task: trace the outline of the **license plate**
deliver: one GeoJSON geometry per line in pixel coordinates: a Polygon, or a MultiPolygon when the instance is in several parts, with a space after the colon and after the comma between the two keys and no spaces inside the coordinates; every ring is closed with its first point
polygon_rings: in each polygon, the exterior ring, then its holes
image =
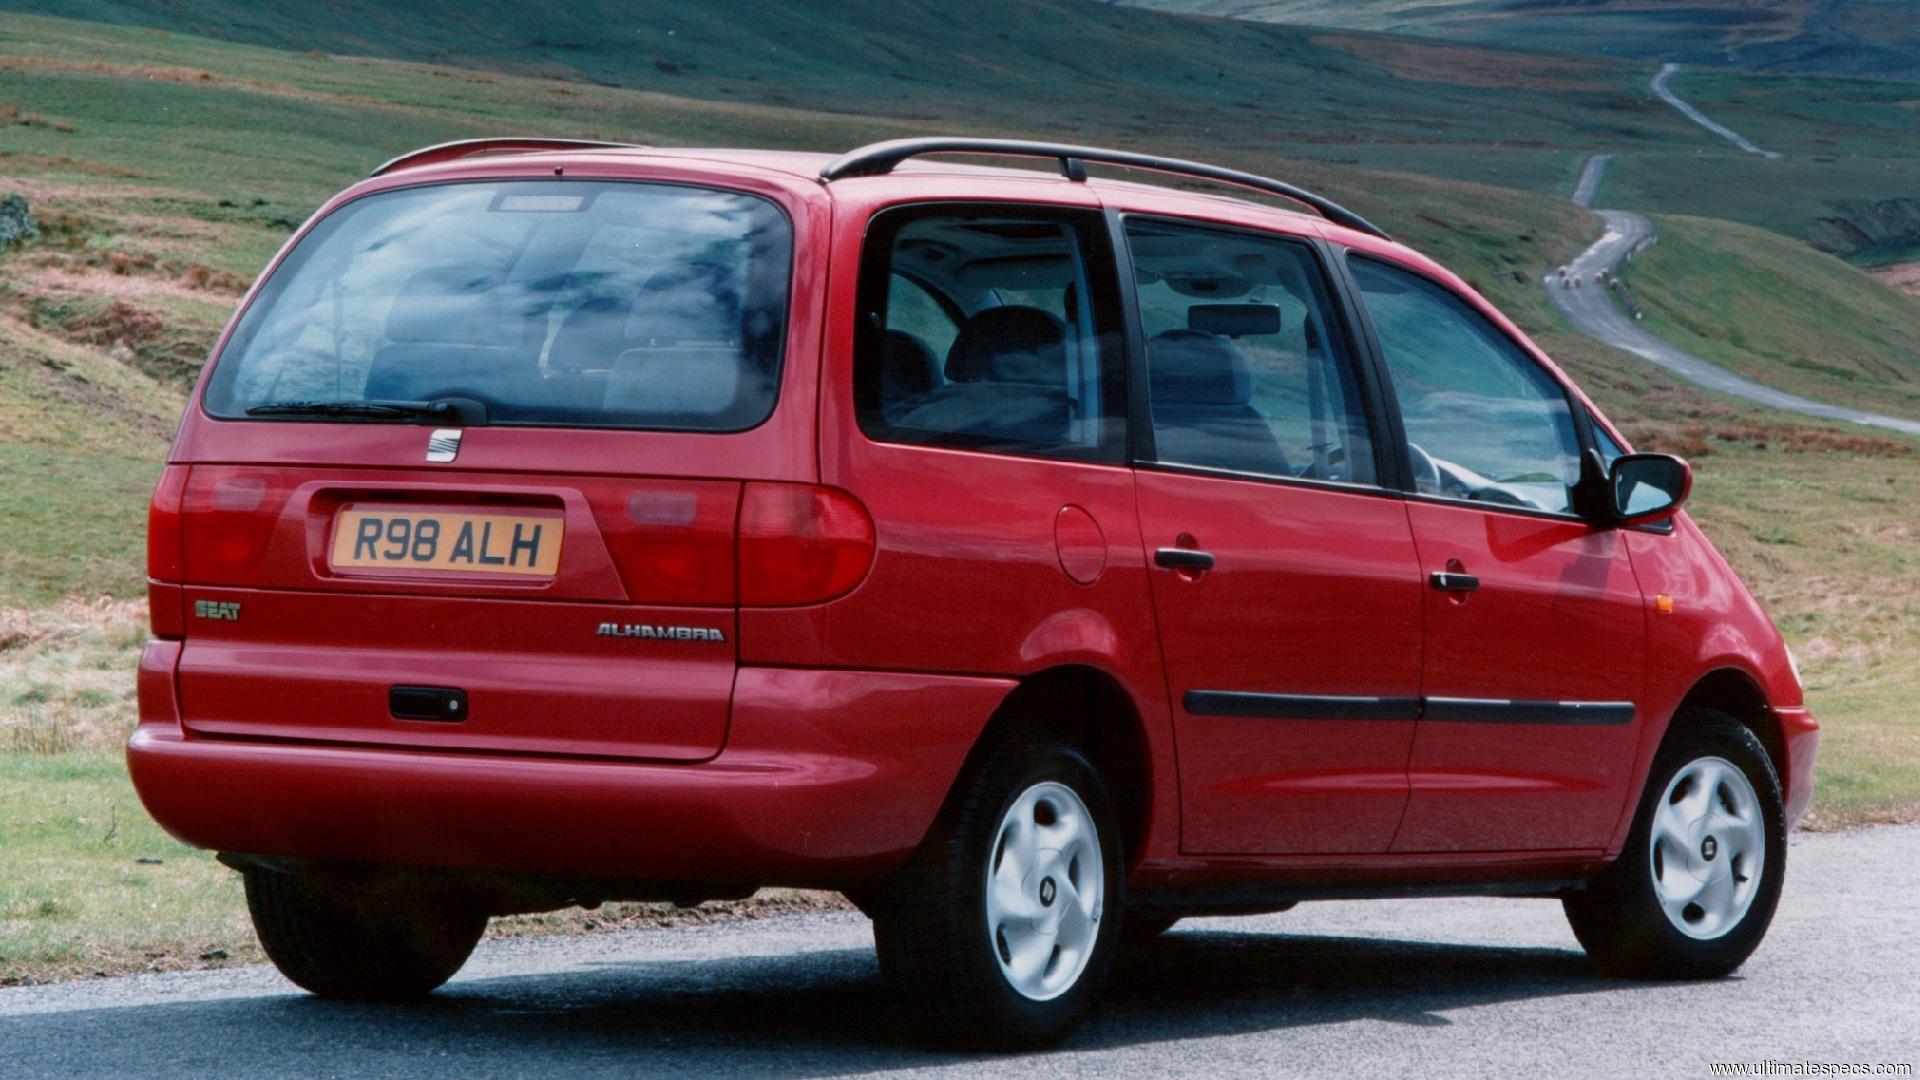
{"type": "Polygon", "coordinates": [[[348,506],[337,515],[330,564],[337,569],[371,569],[553,576],[559,563],[564,530],[561,516],[453,512],[402,508],[348,506]]]}

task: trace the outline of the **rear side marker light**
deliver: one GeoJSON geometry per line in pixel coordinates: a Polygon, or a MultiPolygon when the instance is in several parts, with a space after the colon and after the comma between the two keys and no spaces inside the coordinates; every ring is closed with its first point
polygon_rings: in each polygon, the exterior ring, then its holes
{"type": "Polygon", "coordinates": [[[742,606],[794,606],[821,603],[848,593],[866,577],[877,548],[873,521],[864,507],[850,494],[831,487],[792,483],[748,482],[743,492],[738,531],[739,600],[742,606]]]}

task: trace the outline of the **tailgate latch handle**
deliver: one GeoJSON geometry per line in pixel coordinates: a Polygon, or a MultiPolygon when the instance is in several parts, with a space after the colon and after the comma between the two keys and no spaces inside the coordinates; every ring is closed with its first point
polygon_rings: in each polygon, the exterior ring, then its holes
{"type": "Polygon", "coordinates": [[[469,711],[466,691],[455,688],[412,686],[393,686],[389,692],[389,709],[392,716],[397,719],[445,722],[460,722],[466,719],[469,711]]]}

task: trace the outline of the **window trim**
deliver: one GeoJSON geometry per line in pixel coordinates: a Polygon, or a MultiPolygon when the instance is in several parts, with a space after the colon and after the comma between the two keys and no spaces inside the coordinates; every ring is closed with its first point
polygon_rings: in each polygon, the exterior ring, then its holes
{"type": "Polygon", "coordinates": [[[206,363],[203,380],[192,393],[191,407],[199,411],[200,419],[217,424],[304,423],[341,423],[309,417],[226,416],[212,412],[206,395],[249,313],[269,295],[275,278],[282,274],[297,248],[326,222],[348,208],[378,197],[433,188],[475,184],[496,184],[526,181],[613,184],[676,188],[754,198],[773,208],[785,222],[789,233],[784,316],[772,379],[771,405],[757,421],[742,427],[705,429],[652,425],[601,425],[490,421],[487,426],[515,430],[649,434],[740,435],[765,427],[780,410],[796,348],[803,346],[792,330],[804,243],[798,223],[789,207],[767,192],[729,186],[719,181],[583,174],[573,176],[517,175],[426,179],[380,187],[345,198],[298,228],[244,297],[206,363]]]}
{"type": "Polygon", "coordinates": [[[1119,286],[1118,257],[1099,208],[1026,201],[942,198],[889,205],[871,214],[865,223],[857,265],[854,341],[846,389],[856,432],[873,445],[992,454],[997,456],[1078,464],[1125,465],[1126,441],[1131,428],[1131,333],[1124,325],[1127,291],[1119,286]],[[919,219],[938,216],[1021,217],[1063,225],[1076,236],[1088,283],[1096,337],[1112,336],[1123,344],[1109,356],[1103,348],[1100,360],[1102,415],[1107,418],[1099,442],[1089,446],[1018,442],[954,432],[929,432],[942,437],[919,440],[900,436],[911,430],[883,424],[870,428],[860,402],[860,367],[882,338],[875,330],[885,330],[886,289],[895,271],[892,264],[893,241],[901,229],[919,219]]]}
{"type": "Polygon", "coordinates": [[[1485,323],[1488,329],[1505,341],[1558,388],[1566,404],[1580,459],[1596,451],[1585,404],[1576,398],[1570,385],[1538,361],[1531,350],[1514,338],[1467,297],[1426,270],[1391,257],[1342,245],[1329,245],[1337,255],[1338,271],[1365,335],[1365,344],[1382,398],[1388,403],[1393,433],[1392,455],[1400,472],[1401,494],[1410,500],[1546,520],[1593,524],[1570,506],[1567,511],[1551,511],[1420,492],[1415,487],[1410,451],[1397,393],[1373,320],[1349,266],[1352,260],[1361,258],[1420,279],[1462,303],[1485,323]]]}
{"type": "Polygon", "coordinates": [[[1110,208],[1106,212],[1121,285],[1123,316],[1126,320],[1129,366],[1129,463],[1135,468],[1186,475],[1397,498],[1405,496],[1397,474],[1403,466],[1386,441],[1388,401],[1380,393],[1348,298],[1343,273],[1332,265],[1331,250],[1324,241],[1309,235],[1154,212],[1131,212],[1110,208]],[[1295,244],[1305,249],[1321,277],[1330,316],[1338,322],[1338,358],[1346,363],[1367,422],[1376,479],[1369,483],[1290,476],[1158,460],[1151,413],[1150,380],[1146,356],[1146,335],[1137,293],[1134,262],[1125,227],[1135,220],[1222,234],[1295,244]]]}

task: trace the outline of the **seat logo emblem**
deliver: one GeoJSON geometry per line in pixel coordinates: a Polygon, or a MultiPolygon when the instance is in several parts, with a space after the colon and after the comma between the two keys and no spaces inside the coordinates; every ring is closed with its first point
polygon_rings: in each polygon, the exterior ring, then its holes
{"type": "Polygon", "coordinates": [[[426,455],[426,461],[430,463],[449,463],[454,461],[458,454],[462,437],[462,429],[436,429],[429,437],[426,455]]]}
{"type": "Polygon", "coordinates": [[[242,605],[237,602],[225,602],[205,600],[196,600],[194,606],[194,615],[199,618],[230,621],[237,621],[240,615],[242,605]]]}

